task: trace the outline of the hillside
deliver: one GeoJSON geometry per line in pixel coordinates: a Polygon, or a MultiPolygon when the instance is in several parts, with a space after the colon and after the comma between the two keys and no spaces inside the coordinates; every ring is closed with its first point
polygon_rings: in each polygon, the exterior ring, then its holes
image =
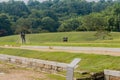
{"type": "MultiPolygon", "coordinates": [[[[91,47],[89,46],[96,47],[120,47],[120,35],[119,37],[120,33],[118,32],[119,33],[115,32],[112,32],[111,35],[111,40],[105,39],[107,40],[96,39],[95,35],[94,37],[95,32],[63,32],[59,33],[48,33],[32,34],[28,34],[26,35],[26,39],[27,43],[26,44],[22,44],[25,45],[40,45],[55,46],[87,46],[91,47]],[[68,37],[68,42],[63,42],[63,37],[68,37]]],[[[0,37],[0,45],[22,45],[20,37],[20,35],[16,35],[12,36],[0,37]]]]}

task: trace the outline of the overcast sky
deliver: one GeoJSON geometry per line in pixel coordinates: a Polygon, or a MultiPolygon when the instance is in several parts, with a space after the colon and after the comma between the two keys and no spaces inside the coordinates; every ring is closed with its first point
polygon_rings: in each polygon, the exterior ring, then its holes
{"type": "MultiPolygon", "coordinates": [[[[20,0],[18,1],[23,1],[27,2],[29,0],[20,0]]],[[[0,0],[0,2],[5,1],[10,1],[8,0],[0,0]]],[[[89,1],[100,1],[98,0],[86,0],[89,1]]],[[[46,1],[44,0],[38,0],[41,1],[46,1]]]]}

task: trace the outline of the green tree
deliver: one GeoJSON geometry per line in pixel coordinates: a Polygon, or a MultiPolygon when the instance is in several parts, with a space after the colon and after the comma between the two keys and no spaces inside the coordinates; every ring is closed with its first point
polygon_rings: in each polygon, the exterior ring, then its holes
{"type": "Polygon", "coordinates": [[[51,32],[55,32],[57,30],[58,26],[58,22],[57,22],[53,19],[49,17],[45,17],[43,18],[42,18],[41,22],[43,27],[42,28],[43,30],[47,30],[51,32]]]}
{"type": "Polygon", "coordinates": [[[19,32],[24,31],[28,33],[32,33],[32,29],[31,31],[32,27],[32,23],[31,20],[23,18],[21,18],[18,20],[17,21],[14,25],[13,23],[13,27],[15,31],[15,33],[21,33],[19,32]]]}
{"type": "Polygon", "coordinates": [[[1,3],[4,5],[1,5],[1,11],[5,13],[8,13],[9,15],[20,16],[18,17],[27,16],[30,12],[28,8],[23,1],[18,1],[10,0],[9,2],[5,2],[1,3]]]}
{"type": "Polygon", "coordinates": [[[4,14],[0,14],[0,36],[2,36],[12,34],[12,31],[10,25],[11,27],[11,25],[8,15],[4,14]]]}
{"type": "Polygon", "coordinates": [[[79,20],[77,19],[69,19],[71,20],[64,21],[60,26],[58,29],[58,31],[62,32],[69,31],[76,31],[76,30],[81,24],[79,20]]]}

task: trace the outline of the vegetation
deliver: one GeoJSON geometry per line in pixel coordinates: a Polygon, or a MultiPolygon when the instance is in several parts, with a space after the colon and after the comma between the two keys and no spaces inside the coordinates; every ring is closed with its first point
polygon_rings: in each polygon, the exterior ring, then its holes
{"type": "MultiPolygon", "coordinates": [[[[27,32],[26,37],[27,43],[23,45],[36,45],[55,46],[81,46],[102,47],[119,47],[120,49],[120,1],[118,0],[100,0],[97,2],[88,2],[85,0],[48,0],[41,2],[37,0],[29,0],[27,4],[22,1],[9,0],[8,2],[0,2],[0,45],[4,45],[19,46],[21,45],[21,40],[19,35],[16,34],[18,34],[22,31],[27,32]],[[68,37],[68,42],[63,42],[63,37],[68,37]],[[9,36],[12,35],[14,36],[9,36]]],[[[116,69],[120,70],[120,57],[116,57],[105,55],[85,54],[79,53],[79,54],[63,52],[42,52],[29,50],[9,49],[0,48],[0,54],[5,54],[17,56],[47,60],[60,62],[69,63],[75,58],[81,58],[82,60],[79,64],[77,71],[81,70],[82,71],[94,72],[103,71],[103,69],[116,69]]],[[[58,76],[52,75],[47,75],[50,79],[55,80],[55,79],[60,80],[64,80],[63,78],[58,76]]],[[[42,79],[35,79],[38,80],[44,80],[42,79]]]]}
{"type": "MultiPolygon", "coordinates": [[[[94,36],[96,36],[95,33],[97,32],[60,32],[62,33],[58,32],[60,33],[48,33],[32,34],[27,34],[26,37],[27,42],[23,45],[38,45],[53,46],[82,46],[97,47],[120,47],[120,35],[119,37],[120,33],[118,32],[119,33],[115,32],[111,33],[111,36],[107,37],[106,38],[105,40],[99,39],[96,37],[94,36]],[[68,37],[68,42],[63,42],[63,37],[68,37]]],[[[0,45],[10,45],[17,46],[21,45],[21,40],[20,35],[15,35],[13,36],[1,37],[0,40],[0,45]]]]}
{"type": "Polygon", "coordinates": [[[36,0],[29,0],[27,4],[26,4],[22,1],[9,0],[8,2],[1,2],[0,5],[0,36],[10,35],[13,34],[17,34],[21,32],[21,31],[25,31],[27,33],[31,33],[50,32],[57,32],[76,31],[98,31],[98,36],[99,35],[101,36],[100,38],[104,39],[104,37],[108,36],[107,34],[111,31],[120,31],[120,1],[118,0],[112,1],[114,0],[101,0],[97,2],[88,2],[85,0],[48,0],[41,2],[40,2],[36,0]],[[101,35],[99,34],[102,30],[103,35],[101,35]]]}
{"type": "Polygon", "coordinates": [[[94,72],[103,71],[105,69],[114,69],[118,70],[120,69],[119,65],[120,67],[120,57],[116,57],[105,55],[107,56],[103,55],[87,54],[78,53],[80,54],[73,53],[61,52],[45,52],[35,51],[29,50],[13,49],[8,49],[0,48],[0,54],[6,54],[10,55],[19,56],[31,58],[33,58],[45,60],[55,61],[60,62],[69,63],[75,58],[81,58],[82,60],[79,64],[78,69],[77,67],[77,71],[81,70],[82,71],[94,72]]]}

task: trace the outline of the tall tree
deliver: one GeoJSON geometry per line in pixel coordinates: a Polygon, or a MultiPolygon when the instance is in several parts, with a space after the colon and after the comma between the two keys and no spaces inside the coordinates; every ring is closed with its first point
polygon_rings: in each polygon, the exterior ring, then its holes
{"type": "Polygon", "coordinates": [[[43,28],[41,29],[46,30],[47,30],[51,32],[55,32],[57,30],[58,26],[58,22],[55,22],[55,20],[49,17],[45,17],[41,20],[43,28]]]}
{"type": "Polygon", "coordinates": [[[4,14],[0,14],[0,36],[9,35],[7,34],[12,34],[12,31],[10,25],[11,27],[10,19],[9,21],[8,15],[4,14]]]}

